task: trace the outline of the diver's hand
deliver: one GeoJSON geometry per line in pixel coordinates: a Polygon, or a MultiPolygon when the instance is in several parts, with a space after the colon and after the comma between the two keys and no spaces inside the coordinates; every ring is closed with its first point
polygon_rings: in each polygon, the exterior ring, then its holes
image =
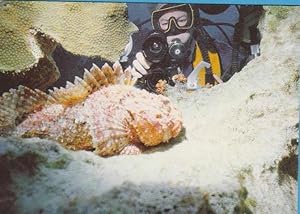
{"type": "Polygon", "coordinates": [[[138,52],[136,55],[136,59],[133,61],[132,66],[131,73],[134,77],[139,78],[140,78],[144,75],[147,75],[149,68],[150,70],[151,63],[147,61],[142,52],[138,52]]]}

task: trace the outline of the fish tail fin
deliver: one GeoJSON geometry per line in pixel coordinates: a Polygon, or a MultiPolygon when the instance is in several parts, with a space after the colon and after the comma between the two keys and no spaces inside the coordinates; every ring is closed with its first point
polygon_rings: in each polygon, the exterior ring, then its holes
{"type": "Polygon", "coordinates": [[[11,89],[7,92],[3,93],[0,99],[0,134],[2,135],[7,133],[15,127],[27,114],[31,113],[36,110],[41,108],[43,106],[50,103],[55,102],[50,96],[43,92],[37,89],[33,90],[25,86],[20,85],[17,89],[11,89]]]}

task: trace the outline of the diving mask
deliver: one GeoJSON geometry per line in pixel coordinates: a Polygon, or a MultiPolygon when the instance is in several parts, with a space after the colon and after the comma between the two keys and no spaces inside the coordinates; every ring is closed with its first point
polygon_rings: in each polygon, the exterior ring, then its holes
{"type": "Polygon", "coordinates": [[[151,19],[153,28],[154,30],[159,31],[165,33],[176,30],[177,32],[181,30],[186,30],[191,29],[194,23],[194,12],[190,4],[180,4],[182,5],[171,6],[157,10],[153,11],[151,19]],[[175,15],[174,11],[178,11],[175,15]]]}

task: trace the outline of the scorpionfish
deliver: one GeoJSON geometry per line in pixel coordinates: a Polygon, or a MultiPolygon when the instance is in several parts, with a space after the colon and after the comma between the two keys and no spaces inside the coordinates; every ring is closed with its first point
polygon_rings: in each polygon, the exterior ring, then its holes
{"type": "Polygon", "coordinates": [[[47,93],[41,91],[37,89],[33,90],[24,86],[20,86],[16,89],[11,89],[0,97],[0,135],[9,135],[21,137],[38,137],[57,141],[66,148],[74,150],[86,150],[93,151],[97,154],[104,157],[120,154],[135,154],[140,153],[149,147],[168,142],[171,138],[175,138],[181,132],[183,125],[181,113],[173,106],[168,98],[164,96],[151,93],[134,87],[134,80],[128,69],[124,71],[117,61],[112,67],[106,63],[100,68],[94,64],[90,70],[86,69],[82,78],[75,77],[74,83],[67,82],[65,87],[58,88],[54,88],[47,93]]]}

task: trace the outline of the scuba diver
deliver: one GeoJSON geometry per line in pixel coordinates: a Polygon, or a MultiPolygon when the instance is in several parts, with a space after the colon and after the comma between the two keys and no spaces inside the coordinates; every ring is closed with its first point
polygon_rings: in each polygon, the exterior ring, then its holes
{"type": "MultiPolygon", "coordinates": [[[[143,50],[136,53],[135,58],[132,62],[131,67],[131,71],[132,75],[139,79],[140,85],[144,86],[146,82],[150,88],[160,79],[164,79],[172,86],[172,76],[181,72],[186,78],[201,61],[209,63],[210,67],[204,68],[199,72],[198,79],[199,86],[204,86],[208,84],[213,85],[221,81],[220,78],[223,71],[220,55],[217,48],[218,44],[213,41],[201,26],[199,22],[199,12],[193,8],[190,4],[182,4],[178,5],[170,4],[159,4],[157,9],[152,12],[151,20],[154,31],[148,36],[143,45],[143,50]]],[[[222,50],[226,49],[226,52],[231,52],[230,46],[219,45],[222,50]]]]}

